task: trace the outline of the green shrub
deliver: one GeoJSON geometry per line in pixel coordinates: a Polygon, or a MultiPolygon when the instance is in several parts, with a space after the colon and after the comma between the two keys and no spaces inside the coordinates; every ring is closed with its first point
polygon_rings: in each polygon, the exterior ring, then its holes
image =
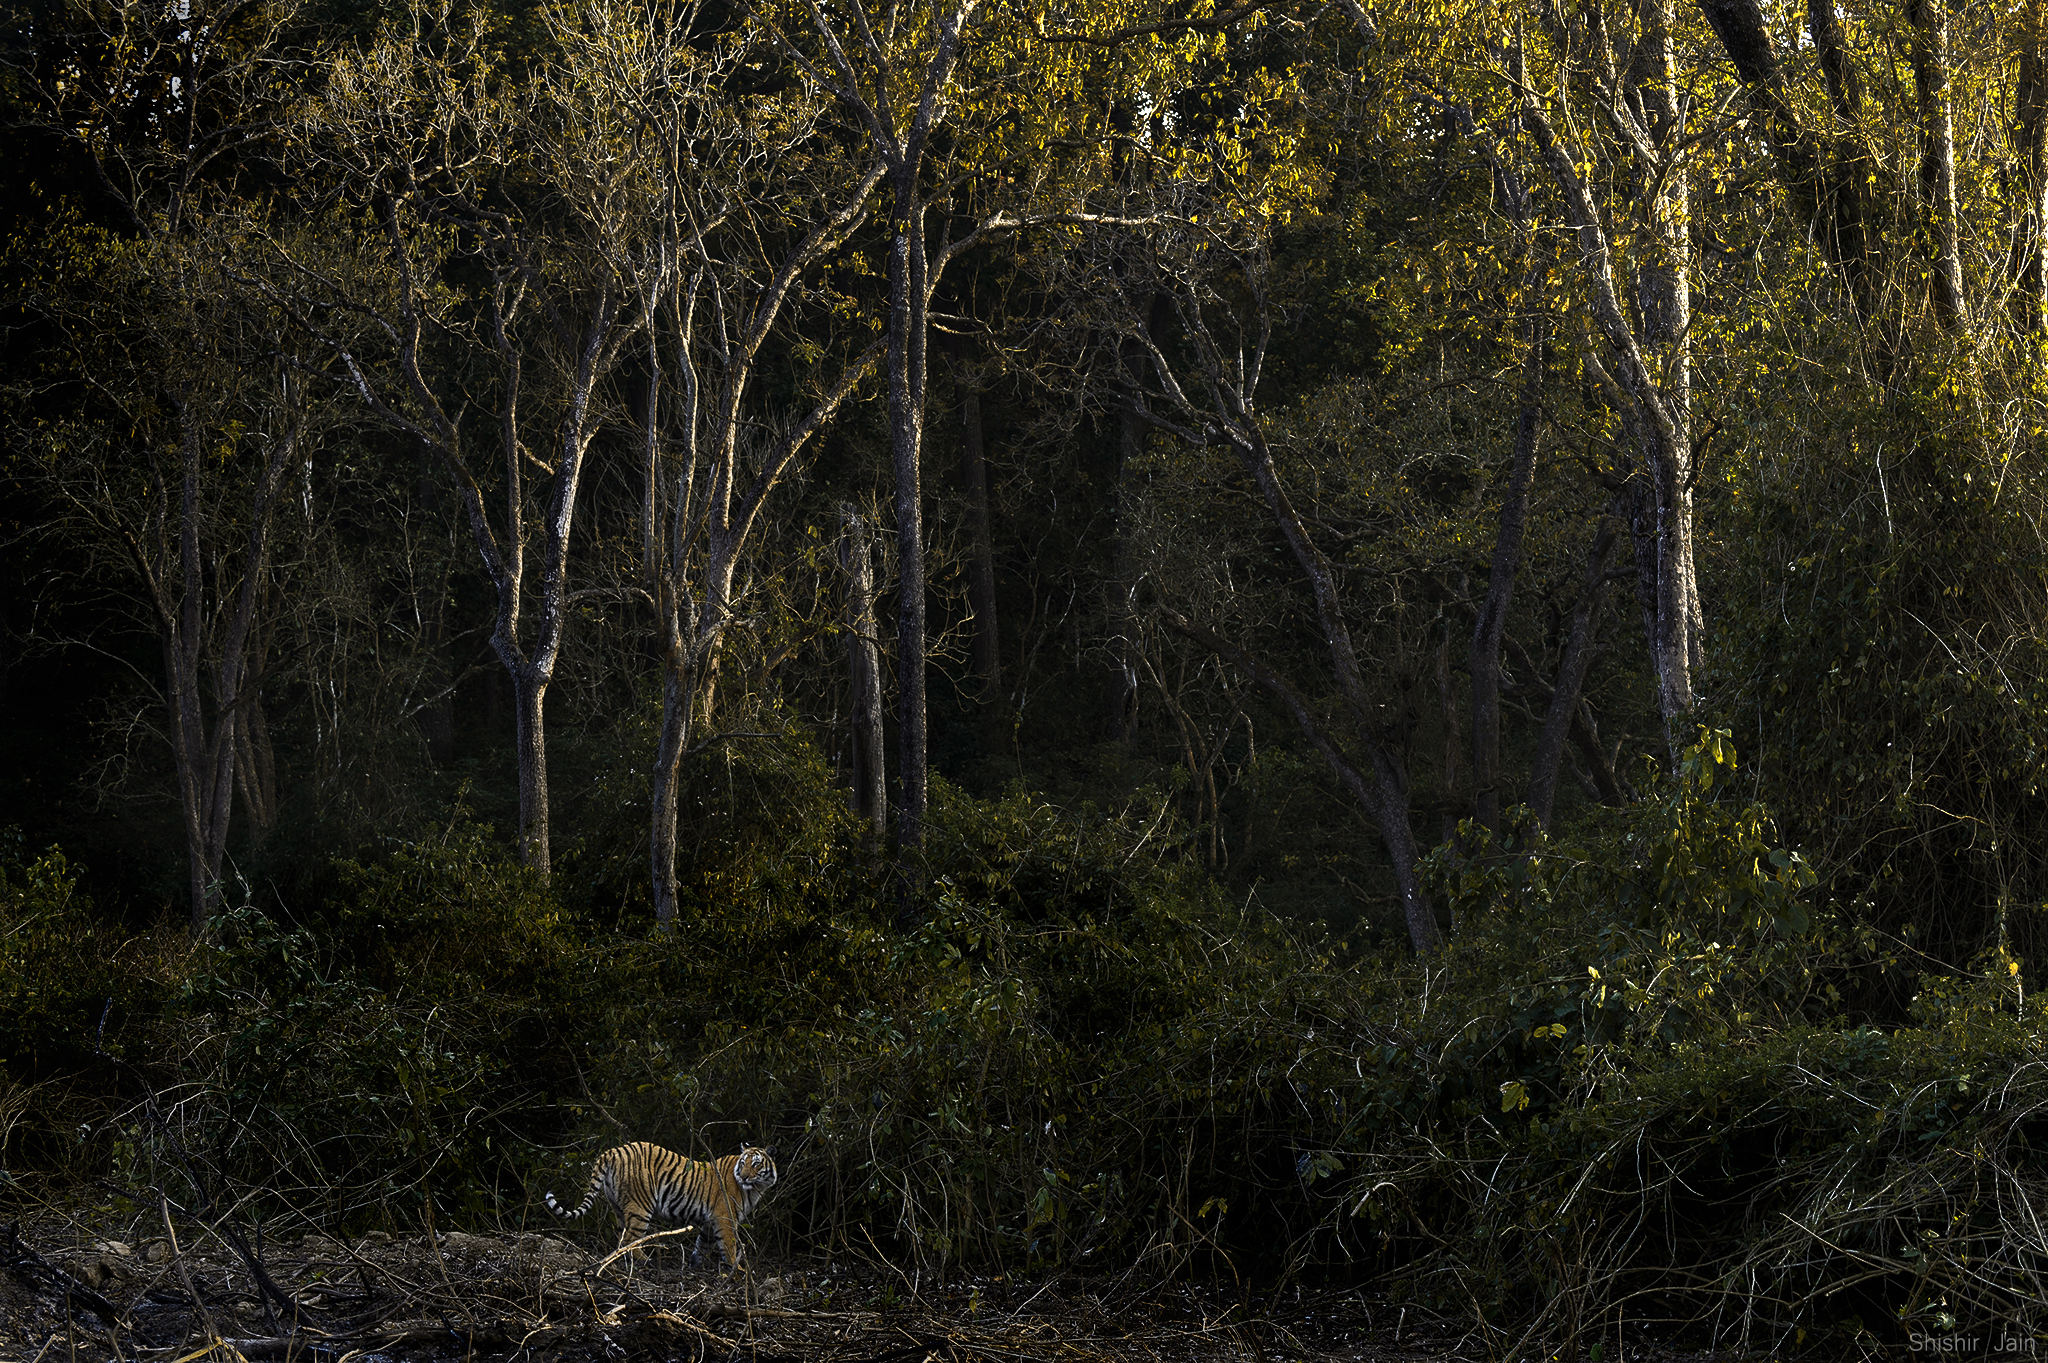
{"type": "Polygon", "coordinates": [[[102,919],[78,884],[78,872],[59,849],[53,848],[28,865],[0,866],[0,1170],[80,1173],[78,1131],[135,1088],[123,1075],[122,1059],[147,1054],[147,1047],[136,1045],[171,1007],[182,937],[169,926],[144,934],[125,933],[102,919]]]}
{"type": "Polygon", "coordinates": [[[1149,1236],[1172,1262],[1215,1251],[1217,1209],[1256,1199],[1247,1182],[1285,1125],[1272,1114],[1271,1088],[1295,1018],[1266,1006],[1326,965],[1262,913],[1230,911],[1179,854],[1163,808],[1121,818],[1059,812],[1020,794],[979,802],[937,782],[927,845],[935,879],[912,932],[897,932],[884,886],[838,905],[799,896],[678,927],[669,960],[652,961],[638,949],[606,958],[630,977],[593,1063],[592,1088],[613,1095],[607,1114],[627,1129],[702,1156],[729,1152],[742,1138],[782,1144],[786,1177],[763,1217],[765,1233],[818,1245],[883,1243],[920,1262],[1068,1263],[1125,1251],[1149,1236]]]}
{"type": "MultiPolygon", "coordinates": [[[[1955,970],[2001,942],[2027,961],[2048,951],[2048,916],[2011,910],[2048,901],[2048,651],[2038,606],[2048,559],[2038,489],[1981,408],[1931,391],[1889,387],[1784,411],[1785,426],[1766,435],[1724,520],[1731,560],[1752,566],[1723,576],[1711,671],[1700,680],[1730,727],[1746,736],[1755,791],[1826,873],[1838,909],[1895,944],[1955,970]]],[[[1888,1023],[1904,1022],[1913,972],[1866,972],[1840,979],[1858,1009],[1888,1023]]]]}
{"type": "Polygon", "coordinates": [[[558,989],[574,944],[548,882],[508,857],[490,830],[459,815],[438,838],[394,843],[382,859],[367,863],[346,859],[335,864],[335,893],[326,933],[358,978],[387,992],[407,992],[435,999],[533,1000],[558,989]]]}
{"type": "Polygon", "coordinates": [[[1708,1322],[1716,1344],[1761,1349],[1810,1337],[1904,1346],[1906,1331],[2027,1325],[2041,1244],[2023,1207],[2048,1191],[2036,1138],[2048,1092],[2036,1058],[2048,1036],[2048,1014],[2022,999],[2016,960],[1992,952],[1973,975],[1923,978],[1911,1027],[1888,1033],[1844,1021],[1834,981],[1865,958],[1870,944],[1813,904],[1814,874],[1776,839],[1762,809],[1728,795],[1735,756],[1726,734],[1703,731],[1674,776],[1632,809],[1598,815],[1557,841],[1534,836],[1465,857],[1441,849],[1433,869],[1461,927],[1439,959],[1383,967],[1375,1004],[1319,1068],[1337,1079],[1329,1101],[1350,1111],[1334,1144],[1315,1161],[1333,1247],[1398,1269],[1402,1286],[1446,1310],[1474,1313],[1508,1345],[1526,1328],[1587,1342],[1629,1318],[1708,1322]]]}
{"type": "Polygon", "coordinates": [[[141,934],[125,933],[101,917],[78,885],[78,873],[60,849],[53,848],[32,863],[11,872],[0,866],[0,1015],[12,1024],[0,1030],[0,1064],[23,1076],[51,1078],[92,1069],[109,1053],[119,1056],[127,1023],[159,1014],[170,994],[169,981],[183,942],[169,925],[141,934]]]}
{"type": "Polygon", "coordinates": [[[379,864],[341,863],[327,917],[296,926],[246,904],[221,911],[208,943],[188,944],[179,933],[123,944],[80,897],[60,857],[46,858],[11,895],[0,988],[38,1067],[95,1061],[92,1087],[102,1100],[80,1146],[72,1122],[72,1157],[113,1187],[166,1190],[179,1205],[259,1218],[306,1218],[335,1227],[377,1221],[415,1226],[437,1205],[442,1215],[484,1216],[523,1199],[536,1143],[553,1139],[564,1123],[552,1095],[573,1081],[574,1059],[561,1040],[576,1031],[584,951],[570,936],[546,888],[496,849],[487,831],[456,821],[435,838],[396,845],[379,864]]]}
{"type": "Polygon", "coordinates": [[[691,863],[692,908],[663,935],[598,927],[463,823],[339,871],[334,899],[304,927],[243,907],[225,914],[214,946],[171,953],[101,938],[59,858],[9,881],[8,996],[45,1038],[78,1037],[98,1009],[135,1101],[88,1146],[101,1174],[249,1216],[501,1226],[532,1218],[540,1190],[576,1187],[595,1148],[635,1138],[710,1157],[750,1140],[780,1145],[784,1177],[753,1231],[775,1252],[878,1250],[921,1265],[1217,1271],[1266,1280],[1309,1271],[1377,1275],[1379,1290],[1464,1315],[1505,1352],[1528,1329],[1583,1343],[1642,1317],[1705,1322],[1717,1344],[1772,1347],[1801,1338],[1897,1342],[1905,1331],[2029,1324],[2048,1133],[2048,1014],[2024,992],[2024,964],[1999,944],[1965,970],[1922,974],[1904,1026],[1886,1031],[1845,1015],[1840,979],[1886,965],[1881,941],[1836,913],[1762,808],[1738,794],[1730,736],[1705,729],[1671,776],[1647,778],[1648,799],[1544,838],[1519,825],[1496,845],[1471,830],[1430,864],[1458,930],[1437,955],[1359,954],[1222,895],[1188,860],[1165,808],[1059,811],[1018,792],[984,802],[937,784],[926,846],[932,878],[903,931],[894,886],[827,784],[798,781],[754,833],[738,817],[703,833],[726,850],[691,863]]]}

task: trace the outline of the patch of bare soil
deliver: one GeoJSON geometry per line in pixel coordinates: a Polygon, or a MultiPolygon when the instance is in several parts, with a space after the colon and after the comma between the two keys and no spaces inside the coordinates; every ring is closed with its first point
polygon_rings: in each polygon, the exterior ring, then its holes
{"type": "MultiPolygon", "coordinates": [[[[1478,1343],[1410,1310],[1369,1302],[1355,1292],[1296,1292],[1251,1306],[1235,1295],[1179,1285],[1135,1294],[1124,1284],[1055,1279],[1026,1284],[997,1278],[958,1278],[938,1287],[875,1265],[755,1263],[751,1274],[691,1269],[672,1246],[637,1266],[594,1256],[567,1241],[535,1234],[397,1239],[377,1232],[349,1243],[317,1235],[260,1246],[233,1235],[180,1245],[167,1236],[131,1242],[86,1238],[71,1222],[0,1228],[0,1363],[207,1363],[270,1359],[294,1363],[613,1362],[646,1359],[760,1363],[939,1363],[1118,1360],[1373,1363],[1488,1357],[1478,1343]]],[[[1673,1357],[1657,1350],[1608,1348],[1608,1357],[1629,1362],[1673,1357]]],[[[1556,1356],[1541,1348],[1526,1354],[1531,1363],[1556,1356]]]]}

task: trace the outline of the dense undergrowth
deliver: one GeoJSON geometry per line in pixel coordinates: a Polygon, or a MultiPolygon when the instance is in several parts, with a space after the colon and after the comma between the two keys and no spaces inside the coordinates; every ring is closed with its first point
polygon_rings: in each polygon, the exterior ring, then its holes
{"type": "Polygon", "coordinates": [[[1021,795],[980,802],[946,791],[933,820],[931,883],[907,928],[892,889],[821,781],[812,807],[738,811],[726,827],[764,835],[714,848],[694,886],[698,908],[671,936],[604,922],[505,860],[486,831],[459,820],[372,863],[338,865],[330,898],[293,923],[245,907],[198,948],[174,932],[122,934],[99,919],[58,851],[5,870],[0,975],[0,1113],[9,1202],[70,1196],[297,1226],[534,1225],[541,1191],[575,1187],[591,1150],[626,1135],[704,1155],[773,1140],[785,1173],[754,1234],[774,1252],[861,1251],[919,1267],[1222,1273],[1250,1283],[1338,1275],[1476,1323],[1503,1345],[1531,1330],[1587,1347],[1627,1321],[1690,1321],[1724,1345],[1877,1344],[1986,1324],[2031,1331],[2041,1298],[2048,1019],[2003,947],[1964,972],[1933,972],[1819,906],[1810,869],[1729,784],[1736,756],[1727,734],[1704,731],[1673,780],[1552,840],[1518,834],[1437,853],[1432,872],[1457,921],[1451,947],[1423,961],[1317,936],[1221,896],[1176,851],[1159,806],[1063,814],[1021,795]],[[1909,1022],[1886,1029],[1844,1022],[1835,976],[1919,971],[1909,1022]]]}

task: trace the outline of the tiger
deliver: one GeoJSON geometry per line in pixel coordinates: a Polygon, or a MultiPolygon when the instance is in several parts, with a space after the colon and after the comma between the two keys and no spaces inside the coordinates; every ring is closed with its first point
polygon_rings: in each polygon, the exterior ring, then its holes
{"type": "MultiPolygon", "coordinates": [[[[778,1178],[773,1149],[745,1146],[737,1153],[707,1162],[690,1159],[648,1142],[634,1142],[605,1151],[594,1162],[585,1198],[573,1211],[559,1205],[551,1191],[544,1198],[549,1210],[564,1218],[576,1218],[588,1212],[601,1194],[619,1212],[623,1221],[620,1249],[645,1234],[654,1216],[667,1218],[702,1217],[714,1220],[726,1262],[736,1268],[744,1266],[736,1228],[778,1178]]],[[[641,1251],[635,1249],[628,1256],[638,1260],[641,1251]]]]}

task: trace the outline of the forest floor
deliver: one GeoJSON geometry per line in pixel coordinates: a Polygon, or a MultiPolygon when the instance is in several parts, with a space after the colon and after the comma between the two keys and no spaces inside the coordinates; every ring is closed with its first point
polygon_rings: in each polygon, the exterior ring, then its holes
{"type": "MultiPolygon", "coordinates": [[[[1303,1363],[1505,1359],[1444,1323],[1345,1291],[1288,1290],[1282,1300],[1246,1304],[1241,1293],[1182,1284],[1137,1291],[1124,1282],[1058,1276],[1031,1282],[960,1276],[938,1287],[875,1265],[757,1263],[752,1276],[689,1268],[675,1248],[630,1273],[564,1240],[535,1234],[398,1239],[376,1232],[349,1243],[317,1235],[257,1246],[232,1235],[179,1244],[167,1236],[131,1242],[92,1237],[77,1221],[50,1219],[0,1229],[0,1363],[231,1363],[235,1360],[329,1363],[448,1363],[503,1359],[534,1363],[671,1359],[724,1363],[1014,1363],[1018,1360],[1303,1363]]],[[[1645,1345],[1612,1351],[1626,1363],[1704,1363],[1705,1358],[1645,1345]]],[[[1516,1353],[1516,1363],[1555,1359],[1556,1350],[1531,1342],[1516,1353]]]]}

